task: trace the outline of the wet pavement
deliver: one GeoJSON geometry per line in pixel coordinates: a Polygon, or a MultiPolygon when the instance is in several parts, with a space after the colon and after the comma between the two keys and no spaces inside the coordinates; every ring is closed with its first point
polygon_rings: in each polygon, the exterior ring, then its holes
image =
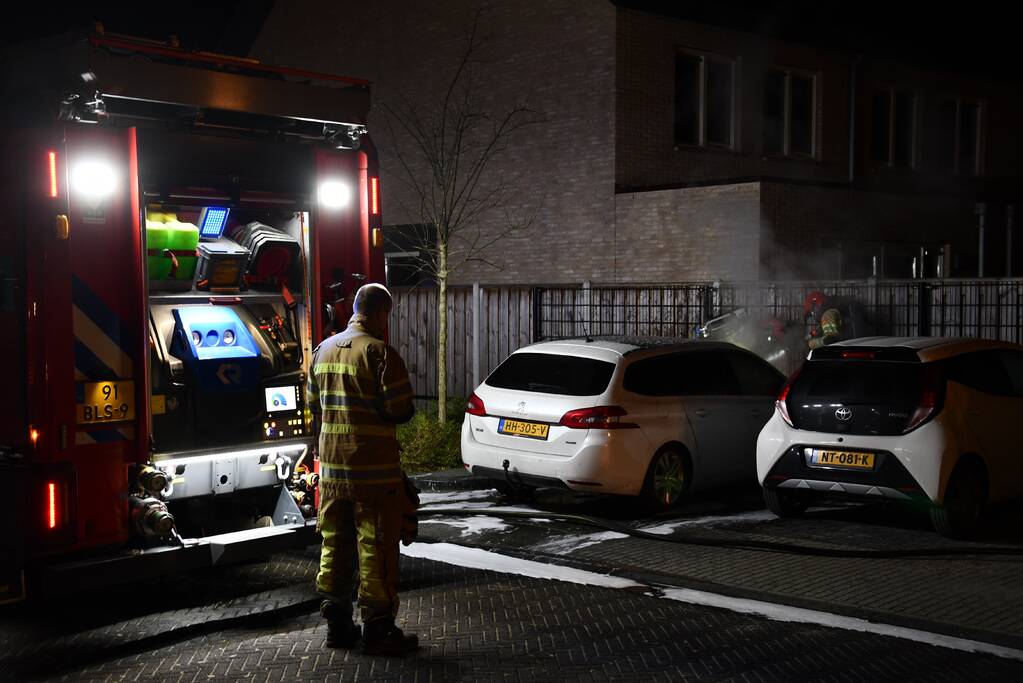
{"type": "Polygon", "coordinates": [[[317,549],[80,596],[62,603],[21,605],[0,614],[0,679],[5,680],[364,680],[715,680],[728,681],[1023,680],[1023,556],[979,554],[1019,541],[1020,519],[1013,510],[996,512],[989,532],[977,543],[950,542],[932,533],[921,515],[880,507],[817,508],[800,520],[778,520],[763,509],[756,490],[728,491],[696,499],[671,514],[644,517],[629,501],[542,491],[530,500],[509,499],[452,474],[454,484],[424,491],[420,538],[403,556],[401,626],[420,634],[424,647],[413,657],[394,661],[323,649],[325,630],[312,589],[317,549]],[[907,549],[971,553],[895,559],[868,555],[907,549]],[[863,553],[849,558],[808,555],[802,549],[863,553]],[[753,543],[789,546],[766,553],[742,546],[753,543]],[[699,544],[635,538],[635,531],[699,544]]]}
{"type": "Polygon", "coordinates": [[[450,516],[424,517],[421,528],[434,539],[576,564],[665,584],[709,590],[732,596],[762,600],[990,642],[1023,649],[1023,519],[1015,508],[993,510],[981,538],[973,542],[952,541],[935,534],[923,513],[887,505],[838,505],[813,508],[801,519],[779,519],[763,508],[758,490],[725,491],[695,499],[675,511],[654,518],[642,517],[629,500],[582,496],[546,489],[529,500],[512,501],[490,490],[424,494],[424,513],[431,516],[448,507],[450,516]],[[609,523],[614,529],[547,519],[545,513],[592,516],[609,523]],[[629,536],[634,529],[664,537],[662,541],[629,536]],[[501,516],[501,510],[518,510],[535,516],[510,518],[501,516]],[[766,545],[773,550],[749,549],[746,545],[766,545]],[[1015,554],[991,554],[1007,547],[1015,554]]]}

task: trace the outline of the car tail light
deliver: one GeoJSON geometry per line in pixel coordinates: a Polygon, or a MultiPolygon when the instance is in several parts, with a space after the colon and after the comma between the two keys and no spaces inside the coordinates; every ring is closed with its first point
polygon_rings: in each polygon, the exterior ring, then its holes
{"type": "Polygon", "coordinates": [[[638,424],[621,421],[621,417],[627,415],[627,410],[618,406],[600,406],[591,408],[569,411],[561,419],[558,425],[576,429],[615,429],[638,428],[638,424]]]}
{"type": "Polygon", "coordinates": [[[776,401],[776,408],[785,422],[791,427],[795,426],[789,414],[787,407],[787,399],[791,389],[799,374],[801,368],[796,370],[788,380],[781,391],[776,401]]]}
{"type": "Polygon", "coordinates": [[[874,352],[864,351],[845,351],[841,352],[841,359],[850,359],[871,360],[875,359],[876,355],[874,352]]]}
{"type": "Polygon", "coordinates": [[[940,412],[944,399],[944,378],[939,369],[935,367],[925,367],[922,378],[920,399],[917,406],[903,430],[904,434],[914,430],[928,421],[940,412]]]}
{"type": "Polygon", "coordinates": [[[46,517],[45,521],[47,529],[53,529],[57,528],[58,522],[58,500],[57,483],[52,481],[47,483],[46,508],[46,517]]]}
{"type": "Polygon", "coordinates": [[[476,416],[486,416],[486,409],[482,400],[474,393],[468,399],[465,413],[476,416]]]}

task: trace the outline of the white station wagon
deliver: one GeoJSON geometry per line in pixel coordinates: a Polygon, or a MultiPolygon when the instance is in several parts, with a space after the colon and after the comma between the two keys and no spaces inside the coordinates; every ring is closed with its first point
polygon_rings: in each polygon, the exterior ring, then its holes
{"type": "Polygon", "coordinates": [[[784,376],[759,357],[736,346],[721,342],[650,338],[606,337],[545,342],[522,348],[507,358],[470,396],[460,438],[463,463],[474,474],[490,478],[501,491],[551,486],[586,492],[642,496],[651,507],[664,508],[677,504],[687,492],[721,486],[755,482],[755,448],[758,433],[774,411],[774,401],[784,382],[784,376]]]}

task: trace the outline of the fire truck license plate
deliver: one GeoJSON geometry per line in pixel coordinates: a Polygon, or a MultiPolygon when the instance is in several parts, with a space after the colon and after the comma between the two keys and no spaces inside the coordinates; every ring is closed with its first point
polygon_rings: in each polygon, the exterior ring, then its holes
{"type": "Polygon", "coordinates": [[[77,405],[77,424],[91,424],[132,420],[135,416],[135,405],[134,382],[127,380],[84,383],[83,401],[77,405]]]}

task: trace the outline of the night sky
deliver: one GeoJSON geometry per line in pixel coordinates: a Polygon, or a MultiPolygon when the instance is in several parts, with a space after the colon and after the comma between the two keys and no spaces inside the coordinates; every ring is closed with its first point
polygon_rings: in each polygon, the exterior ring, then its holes
{"type": "Polygon", "coordinates": [[[89,29],[95,21],[101,21],[108,33],[118,33],[165,41],[172,34],[178,36],[183,47],[243,56],[247,54],[273,4],[273,0],[244,0],[197,2],[176,0],[168,3],[152,3],[94,2],[62,5],[57,9],[44,3],[20,6],[16,19],[13,15],[0,25],[0,40],[6,43],[32,39],[76,29],[89,29]]]}
{"type": "MultiPolygon", "coordinates": [[[[1020,27],[1008,5],[986,0],[952,4],[903,0],[844,2],[815,2],[807,0],[720,0],[705,2],[653,2],[649,0],[615,0],[615,4],[784,39],[892,58],[914,64],[996,78],[1022,84],[1018,36],[1020,27]]],[[[88,28],[95,19],[103,22],[107,31],[160,39],[176,34],[184,47],[240,55],[247,54],[275,0],[217,0],[210,2],[178,2],[143,5],[118,2],[96,2],[54,7],[40,3],[19,8],[18,15],[7,18],[0,28],[0,41],[7,42],[36,38],[76,27],[88,28]]]]}

